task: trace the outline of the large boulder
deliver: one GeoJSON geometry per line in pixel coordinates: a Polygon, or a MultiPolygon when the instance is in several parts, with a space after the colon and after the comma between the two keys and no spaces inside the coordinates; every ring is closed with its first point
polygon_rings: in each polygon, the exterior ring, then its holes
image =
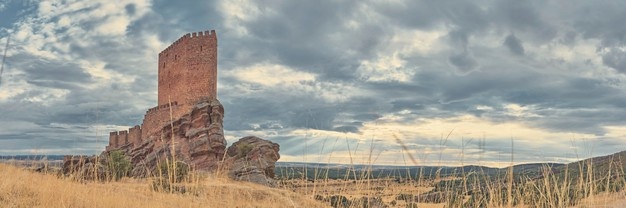
{"type": "Polygon", "coordinates": [[[280,158],[279,151],[279,145],[270,141],[253,136],[248,136],[241,139],[230,146],[227,151],[228,157],[225,162],[228,172],[229,177],[233,179],[252,182],[273,187],[277,184],[274,180],[275,163],[280,158]]]}

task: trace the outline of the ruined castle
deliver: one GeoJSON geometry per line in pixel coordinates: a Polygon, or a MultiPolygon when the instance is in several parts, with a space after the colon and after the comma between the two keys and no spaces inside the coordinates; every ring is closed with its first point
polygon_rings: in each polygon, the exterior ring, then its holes
{"type": "Polygon", "coordinates": [[[190,111],[198,101],[217,98],[217,36],[214,30],[209,31],[197,32],[186,34],[173,43],[159,54],[158,61],[158,102],[157,106],[149,109],[144,116],[143,124],[135,126],[127,130],[115,132],[110,132],[109,143],[105,151],[116,149],[131,144],[135,147],[142,143],[142,139],[149,138],[148,136],[157,133],[166,124],[179,118],[190,111]]]}

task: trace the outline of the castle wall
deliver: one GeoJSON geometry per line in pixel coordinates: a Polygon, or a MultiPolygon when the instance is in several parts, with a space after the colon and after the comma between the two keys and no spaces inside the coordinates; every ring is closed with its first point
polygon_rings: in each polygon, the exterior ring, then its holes
{"type": "Polygon", "coordinates": [[[128,131],[126,130],[122,130],[124,131],[119,131],[118,140],[118,147],[128,144],[128,131]]]}
{"type": "Polygon", "coordinates": [[[152,135],[161,129],[163,125],[165,125],[172,120],[175,120],[180,117],[185,113],[184,109],[186,109],[184,105],[180,105],[174,102],[170,105],[167,104],[158,106],[150,109],[147,111],[144,117],[142,129],[142,136],[152,135]],[[170,108],[172,115],[170,118],[170,108]]]}
{"type": "Polygon", "coordinates": [[[134,146],[138,146],[141,142],[142,140],[141,135],[142,137],[142,131],[141,126],[137,125],[129,129],[128,134],[128,142],[134,144],[134,146]]]}
{"type": "Polygon", "coordinates": [[[109,141],[109,145],[105,148],[108,150],[113,149],[118,147],[118,142],[117,135],[118,137],[118,133],[117,131],[115,132],[110,132],[109,141]]]}

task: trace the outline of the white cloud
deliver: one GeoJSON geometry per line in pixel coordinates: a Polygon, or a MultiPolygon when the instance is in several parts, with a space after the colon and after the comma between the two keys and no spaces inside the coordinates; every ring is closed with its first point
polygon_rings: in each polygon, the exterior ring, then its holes
{"type": "Polygon", "coordinates": [[[234,77],[240,82],[234,86],[225,86],[221,85],[218,87],[226,87],[231,88],[240,95],[251,94],[255,95],[267,90],[278,90],[299,95],[310,95],[314,97],[319,98],[331,103],[336,102],[344,102],[355,96],[361,96],[366,94],[356,87],[352,83],[344,83],[322,82],[316,80],[316,75],[308,72],[298,71],[282,65],[267,63],[253,65],[248,67],[237,68],[230,70],[222,70],[220,76],[225,77],[234,77]]]}
{"type": "Polygon", "coordinates": [[[368,81],[379,82],[390,81],[409,82],[415,73],[415,72],[405,65],[407,61],[400,59],[398,53],[394,52],[393,54],[389,55],[382,55],[377,59],[372,61],[368,60],[362,61],[360,67],[358,68],[362,78],[368,81]]]}
{"type": "Polygon", "coordinates": [[[130,21],[127,16],[115,16],[107,18],[107,21],[99,25],[96,29],[96,31],[103,35],[124,35],[128,26],[130,23],[130,21]]]}
{"type": "Polygon", "coordinates": [[[22,100],[28,103],[39,103],[43,106],[52,106],[53,103],[64,100],[64,97],[69,94],[69,90],[61,89],[48,89],[43,93],[32,96],[26,97],[22,100]]]}
{"type": "Polygon", "coordinates": [[[43,1],[39,4],[38,9],[39,13],[45,15],[51,13],[53,10],[53,2],[51,1],[43,1]]]}
{"type": "MultiPolygon", "coordinates": [[[[241,36],[249,34],[247,30],[241,23],[252,20],[257,16],[261,14],[261,12],[254,2],[249,0],[221,0],[218,4],[219,11],[222,11],[222,15],[225,19],[224,26],[229,29],[236,32],[234,34],[241,36]]],[[[271,11],[265,10],[264,13],[267,14],[271,11]]]]}
{"type": "Polygon", "coordinates": [[[533,118],[531,117],[537,118],[541,117],[540,115],[533,113],[534,111],[531,106],[523,106],[516,104],[507,104],[503,106],[506,111],[507,111],[506,114],[514,117],[521,118],[533,118]]]}
{"type": "Polygon", "coordinates": [[[60,16],[58,22],[58,26],[62,27],[60,28],[65,28],[71,25],[71,21],[68,16],[64,15],[62,16],[60,16]]]}
{"type": "MultiPolygon", "coordinates": [[[[501,123],[494,123],[484,119],[469,115],[447,118],[425,119],[416,119],[412,121],[406,121],[406,116],[396,115],[387,115],[372,122],[366,122],[360,129],[360,133],[347,133],[332,131],[309,129],[296,129],[282,134],[299,138],[309,138],[309,143],[319,142],[319,138],[340,138],[351,143],[354,149],[357,142],[361,146],[358,151],[352,153],[355,161],[367,163],[367,158],[370,153],[370,143],[374,140],[373,153],[379,156],[376,164],[390,164],[403,165],[402,161],[397,160],[401,153],[401,146],[395,141],[396,137],[402,140],[411,150],[420,165],[436,165],[440,163],[448,165],[460,165],[461,157],[463,157],[467,164],[480,164],[500,167],[509,165],[511,139],[515,142],[514,148],[518,158],[514,163],[535,162],[569,162],[577,160],[575,156],[577,149],[579,154],[590,149],[583,144],[572,143],[572,139],[597,138],[597,136],[590,134],[581,134],[570,132],[552,132],[548,130],[529,127],[522,124],[513,122],[501,123]],[[477,142],[484,137],[486,145],[492,147],[484,150],[478,149],[477,142]],[[453,132],[445,145],[439,146],[449,132],[453,132]],[[445,155],[441,162],[437,158],[439,154],[445,155]],[[461,146],[461,141],[469,142],[466,147],[461,146]],[[498,161],[497,157],[505,158],[498,161]],[[465,150],[465,155],[460,154],[465,150]]],[[[336,149],[332,161],[339,163],[350,163],[347,149],[336,149]]],[[[611,127],[609,136],[623,136],[626,131],[624,127],[611,127]]],[[[301,157],[293,155],[282,159],[289,161],[302,161],[301,157]]],[[[519,106],[510,106],[511,109],[522,110],[519,106]]]]}
{"type": "Polygon", "coordinates": [[[257,64],[249,67],[241,68],[236,68],[232,70],[225,71],[225,76],[232,76],[243,82],[246,82],[258,84],[265,86],[276,86],[281,85],[282,87],[297,84],[301,81],[311,81],[315,80],[315,75],[310,73],[298,71],[289,68],[285,66],[274,64],[270,64],[266,63],[264,64],[257,64]]]}
{"type": "MultiPolygon", "coordinates": [[[[5,102],[9,100],[9,98],[16,96],[27,91],[30,86],[23,80],[19,81],[13,80],[9,80],[9,79],[12,75],[13,74],[3,73],[2,80],[2,85],[0,88],[0,102],[5,102]]],[[[7,68],[4,70],[9,71],[7,68]]]]}
{"type": "Polygon", "coordinates": [[[362,60],[358,69],[362,79],[374,82],[388,82],[392,81],[405,82],[410,82],[413,76],[418,69],[407,66],[407,61],[403,58],[417,56],[430,56],[439,53],[447,47],[442,40],[447,31],[443,29],[435,29],[428,31],[404,29],[396,28],[392,36],[379,51],[376,59],[362,60]]]}
{"type": "Polygon", "coordinates": [[[422,55],[432,54],[440,52],[441,50],[445,48],[445,44],[442,41],[442,37],[445,37],[447,31],[443,29],[436,29],[428,31],[416,30],[397,29],[396,32],[390,41],[390,46],[399,50],[403,54],[407,54],[418,53],[422,55]]]}
{"type": "MultiPolygon", "coordinates": [[[[50,0],[39,2],[38,12],[18,22],[15,33],[12,37],[13,45],[17,46],[16,50],[38,57],[53,61],[80,63],[84,71],[94,77],[96,82],[92,83],[91,87],[110,83],[106,80],[114,78],[119,82],[128,83],[132,80],[132,76],[119,76],[105,68],[106,63],[94,56],[90,60],[84,58],[85,54],[70,51],[71,45],[83,48],[98,47],[96,40],[108,35],[107,39],[118,42],[129,47],[134,47],[126,42],[127,38],[125,35],[127,28],[131,23],[149,12],[151,4],[149,0],[127,0],[114,3],[106,0],[94,1],[70,1],[70,2],[50,0]],[[135,10],[133,14],[127,13],[125,7],[134,4],[135,10]],[[94,28],[87,28],[86,25],[93,25],[94,28]]],[[[145,40],[155,47],[163,48],[156,37],[150,37],[145,40]]],[[[153,57],[156,52],[151,51],[146,56],[153,57]]]]}

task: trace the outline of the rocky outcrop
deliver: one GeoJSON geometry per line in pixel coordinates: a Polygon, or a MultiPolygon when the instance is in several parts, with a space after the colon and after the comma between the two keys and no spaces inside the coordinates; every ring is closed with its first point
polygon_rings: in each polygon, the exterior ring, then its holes
{"type": "Polygon", "coordinates": [[[275,187],[274,176],[275,162],[280,158],[278,144],[257,137],[251,136],[242,138],[226,150],[226,141],[224,137],[223,122],[224,108],[217,99],[200,102],[195,105],[190,112],[162,127],[160,131],[141,139],[141,143],[137,145],[132,143],[105,150],[99,157],[101,161],[95,161],[94,157],[68,157],[63,166],[65,175],[93,171],[95,166],[99,169],[108,165],[106,159],[115,151],[122,152],[125,158],[129,160],[132,168],[130,175],[136,177],[150,176],[157,172],[158,165],[167,159],[176,158],[177,161],[185,164],[194,171],[212,172],[218,170],[228,170],[228,176],[236,180],[248,181],[275,187]]]}
{"type": "Polygon", "coordinates": [[[273,187],[276,185],[274,178],[275,163],[280,158],[279,151],[279,145],[275,143],[253,136],[249,136],[240,139],[227,149],[228,158],[225,160],[225,164],[228,170],[228,176],[236,180],[240,180],[252,182],[273,187]]]}
{"type": "Polygon", "coordinates": [[[133,148],[132,144],[120,147],[118,150],[124,151],[126,155],[130,158],[133,168],[131,175],[136,176],[145,176],[153,172],[156,168],[158,163],[168,158],[174,157],[185,163],[194,170],[203,171],[211,171],[216,170],[220,161],[224,158],[226,145],[222,126],[223,120],[224,109],[218,100],[214,99],[213,100],[201,102],[194,106],[191,111],[180,118],[162,127],[161,131],[142,139],[144,142],[133,148]]]}
{"type": "Polygon", "coordinates": [[[105,169],[106,158],[102,157],[92,156],[80,156],[66,155],[63,159],[61,173],[72,178],[82,180],[105,180],[108,176],[105,169]]]}

